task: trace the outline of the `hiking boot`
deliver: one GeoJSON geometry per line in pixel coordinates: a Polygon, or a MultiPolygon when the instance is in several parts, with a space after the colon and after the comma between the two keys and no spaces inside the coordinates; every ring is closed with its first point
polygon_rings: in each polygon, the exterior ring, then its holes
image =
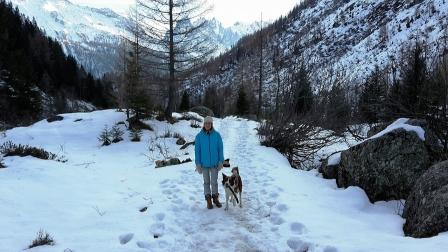
{"type": "Polygon", "coordinates": [[[212,209],[213,207],[211,197],[210,195],[206,195],[205,197],[207,202],[207,207],[208,209],[212,209]]]}
{"type": "Polygon", "coordinates": [[[213,203],[219,208],[223,207],[222,206],[222,205],[219,201],[218,196],[219,198],[219,194],[216,194],[212,196],[213,198],[213,203]]]}

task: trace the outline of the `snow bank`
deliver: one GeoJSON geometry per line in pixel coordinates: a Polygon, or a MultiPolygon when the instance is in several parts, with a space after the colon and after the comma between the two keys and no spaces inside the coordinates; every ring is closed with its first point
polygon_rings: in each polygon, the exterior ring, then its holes
{"type": "MultiPolygon", "coordinates": [[[[200,129],[191,128],[189,121],[182,120],[174,124],[152,120],[144,121],[153,127],[154,131],[143,131],[142,142],[131,142],[126,132],[123,141],[102,148],[96,138],[106,124],[110,126],[125,120],[125,114],[111,110],[86,113],[63,114],[64,120],[49,123],[44,120],[28,127],[16,128],[6,131],[6,136],[0,136],[0,143],[10,140],[17,143],[30,144],[67,157],[68,163],[41,160],[30,157],[5,157],[6,169],[0,169],[0,251],[23,251],[35,237],[39,229],[43,229],[55,238],[55,245],[32,249],[39,251],[58,252],[66,250],[87,252],[106,251],[111,252],[178,251],[292,251],[303,249],[314,251],[445,251],[448,246],[448,232],[425,240],[404,237],[402,227],[404,220],[396,213],[397,201],[370,203],[363,189],[356,187],[338,189],[334,180],[325,180],[317,176],[316,171],[305,172],[292,169],[286,158],[273,148],[261,146],[256,132],[257,122],[231,117],[214,119],[215,127],[222,135],[224,143],[224,157],[230,158],[231,166],[238,166],[244,183],[242,200],[243,208],[231,206],[227,212],[222,209],[207,210],[202,189],[202,176],[194,172],[194,162],[154,169],[154,160],[163,158],[159,152],[149,150],[157,144],[182,160],[188,158],[194,159],[194,145],[181,151],[175,143],[176,139],[159,137],[167,130],[180,134],[188,141],[192,141],[200,129]]],[[[219,184],[219,191],[223,202],[225,193],[219,184]]],[[[220,173],[230,174],[230,169],[224,168],[220,173]]],[[[331,157],[331,163],[338,159],[336,154],[331,157]]]]}
{"type": "Polygon", "coordinates": [[[328,158],[328,165],[335,166],[333,165],[338,165],[340,163],[341,159],[341,152],[337,152],[339,153],[336,153],[332,155],[328,158]]]}

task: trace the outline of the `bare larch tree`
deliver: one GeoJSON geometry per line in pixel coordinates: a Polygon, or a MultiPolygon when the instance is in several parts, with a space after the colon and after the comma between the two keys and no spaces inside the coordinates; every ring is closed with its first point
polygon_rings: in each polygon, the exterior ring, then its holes
{"type": "Polygon", "coordinates": [[[189,77],[190,73],[204,62],[213,51],[208,35],[204,32],[207,22],[204,16],[212,9],[205,0],[136,0],[140,17],[142,17],[141,25],[145,33],[143,44],[150,49],[150,55],[145,67],[157,69],[159,73],[157,80],[162,87],[167,88],[167,103],[165,111],[165,116],[170,117],[176,106],[178,88],[180,83],[189,77]]]}

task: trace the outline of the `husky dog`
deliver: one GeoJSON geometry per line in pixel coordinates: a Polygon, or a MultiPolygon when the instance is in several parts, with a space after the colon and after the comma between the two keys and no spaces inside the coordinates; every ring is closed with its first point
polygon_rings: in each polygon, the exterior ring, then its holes
{"type": "Polygon", "coordinates": [[[230,199],[235,207],[236,206],[237,202],[241,208],[242,206],[242,200],[241,196],[242,192],[242,180],[239,174],[239,170],[238,167],[234,167],[233,169],[232,167],[232,175],[228,176],[223,173],[222,174],[223,179],[222,182],[223,187],[224,185],[225,191],[226,201],[226,205],[224,210],[228,210],[228,204],[230,199]]]}

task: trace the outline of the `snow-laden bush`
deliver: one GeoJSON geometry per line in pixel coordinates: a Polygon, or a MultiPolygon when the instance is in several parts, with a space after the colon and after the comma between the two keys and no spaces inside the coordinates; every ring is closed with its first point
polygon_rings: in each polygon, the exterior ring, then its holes
{"type": "Polygon", "coordinates": [[[104,128],[101,132],[98,138],[98,139],[102,144],[102,146],[107,146],[111,144],[111,140],[112,136],[111,135],[111,131],[109,130],[107,125],[106,124],[104,128]]]}
{"type": "Polygon", "coordinates": [[[191,114],[184,112],[180,118],[177,119],[180,120],[184,120],[191,121],[189,120],[200,122],[201,122],[203,121],[199,118],[191,114]]]}
{"type": "Polygon", "coordinates": [[[112,143],[116,143],[122,141],[123,139],[124,131],[120,129],[121,128],[117,125],[113,126],[110,132],[111,138],[112,143]]]}
{"type": "Polygon", "coordinates": [[[141,139],[142,134],[142,130],[140,129],[131,129],[130,134],[131,141],[135,142],[139,142],[141,139]]]}
{"type": "Polygon", "coordinates": [[[47,151],[41,148],[31,147],[33,146],[19,144],[15,144],[11,141],[9,141],[4,143],[4,144],[0,146],[0,153],[2,153],[5,157],[10,156],[18,156],[22,157],[27,156],[32,156],[40,159],[49,160],[53,160],[61,162],[65,162],[67,161],[63,156],[59,156],[53,153],[47,151]]]}
{"type": "Polygon", "coordinates": [[[168,129],[165,129],[165,131],[163,135],[160,137],[165,138],[169,138],[173,137],[173,133],[168,129]]]}
{"type": "Polygon", "coordinates": [[[37,236],[28,247],[30,249],[38,246],[49,245],[54,245],[54,240],[52,236],[46,232],[42,230],[39,230],[38,234],[37,232],[37,236]]]}
{"type": "Polygon", "coordinates": [[[176,138],[179,139],[184,137],[179,133],[175,132],[174,134],[173,132],[173,138],[176,138]]]}
{"type": "Polygon", "coordinates": [[[200,128],[201,127],[198,121],[194,120],[191,120],[190,125],[192,128],[200,128]]]}

